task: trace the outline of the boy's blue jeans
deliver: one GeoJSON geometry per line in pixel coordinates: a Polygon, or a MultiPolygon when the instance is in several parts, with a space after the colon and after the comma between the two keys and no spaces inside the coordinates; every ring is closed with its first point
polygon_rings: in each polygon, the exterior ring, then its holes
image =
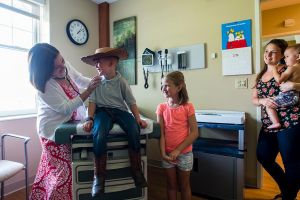
{"type": "Polygon", "coordinates": [[[106,153],[107,147],[107,139],[109,132],[112,128],[114,123],[118,123],[123,130],[124,130],[127,135],[129,148],[135,152],[140,152],[140,128],[132,114],[128,112],[124,111],[114,108],[97,108],[95,113],[94,120],[94,124],[92,132],[93,136],[94,153],[96,157],[100,157],[102,154],[106,153]]]}

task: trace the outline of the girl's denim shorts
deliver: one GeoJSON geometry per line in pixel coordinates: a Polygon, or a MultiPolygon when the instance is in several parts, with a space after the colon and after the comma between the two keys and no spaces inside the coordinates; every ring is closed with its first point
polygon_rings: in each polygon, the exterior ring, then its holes
{"type": "Polygon", "coordinates": [[[188,153],[180,154],[177,158],[177,159],[175,163],[171,163],[164,160],[162,162],[162,167],[165,168],[171,168],[176,167],[183,171],[191,171],[193,167],[193,153],[191,152],[186,152],[188,153]]]}

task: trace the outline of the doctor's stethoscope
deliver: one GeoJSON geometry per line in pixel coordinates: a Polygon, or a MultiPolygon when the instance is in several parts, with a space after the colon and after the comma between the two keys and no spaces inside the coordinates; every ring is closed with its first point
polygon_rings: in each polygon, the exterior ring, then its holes
{"type": "Polygon", "coordinates": [[[66,66],[65,69],[65,76],[63,77],[52,77],[53,79],[58,80],[67,80],[70,85],[75,92],[79,95],[80,95],[80,92],[75,88],[70,79],[68,75],[68,70],[66,66]]]}

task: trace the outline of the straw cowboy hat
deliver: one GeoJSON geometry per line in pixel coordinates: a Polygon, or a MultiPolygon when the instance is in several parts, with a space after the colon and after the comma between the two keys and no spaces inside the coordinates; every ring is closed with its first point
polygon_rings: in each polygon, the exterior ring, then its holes
{"type": "Polygon", "coordinates": [[[124,49],[118,48],[102,47],[104,48],[100,48],[96,49],[95,54],[87,56],[81,58],[81,60],[87,64],[91,65],[96,66],[97,62],[100,59],[98,58],[109,57],[117,57],[120,59],[126,59],[128,56],[128,54],[126,50],[124,49]]]}

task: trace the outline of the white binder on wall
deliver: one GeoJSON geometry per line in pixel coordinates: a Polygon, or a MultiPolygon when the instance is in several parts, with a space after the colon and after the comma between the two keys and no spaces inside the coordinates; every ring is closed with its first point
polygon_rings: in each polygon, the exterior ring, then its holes
{"type": "Polygon", "coordinates": [[[238,48],[232,49],[222,50],[222,74],[225,75],[239,75],[252,74],[252,58],[251,47],[246,47],[242,48],[238,48]]]}

